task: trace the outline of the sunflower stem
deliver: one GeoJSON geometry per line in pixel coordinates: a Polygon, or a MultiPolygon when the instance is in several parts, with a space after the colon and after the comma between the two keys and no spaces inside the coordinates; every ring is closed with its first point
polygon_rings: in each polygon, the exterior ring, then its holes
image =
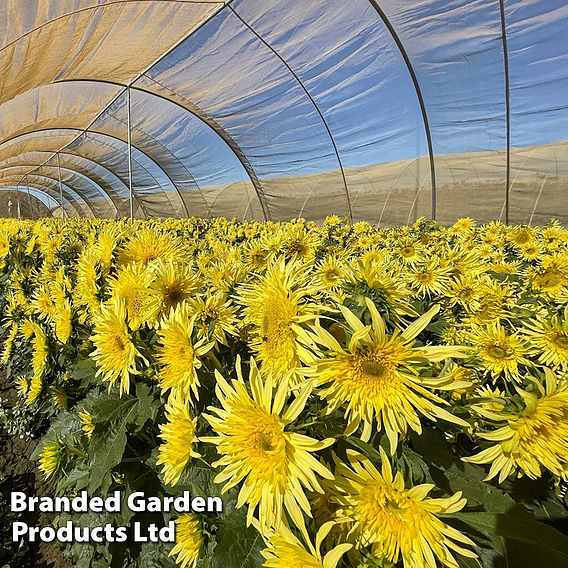
{"type": "Polygon", "coordinates": [[[206,356],[207,356],[209,360],[213,363],[214,366],[220,373],[224,373],[224,370],[221,364],[215,355],[212,351],[209,351],[206,356]]]}

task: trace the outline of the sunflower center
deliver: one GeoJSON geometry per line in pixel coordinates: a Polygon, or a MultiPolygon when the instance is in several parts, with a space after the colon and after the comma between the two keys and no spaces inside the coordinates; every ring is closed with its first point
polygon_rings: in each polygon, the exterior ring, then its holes
{"type": "Polygon", "coordinates": [[[285,440],[282,432],[278,424],[262,424],[262,430],[257,429],[251,433],[250,441],[254,452],[266,456],[270,456],[271,455],[275,457],[283,451],[285,447],[285,440]]]}
{"type": "Polygon", "coordinates": [[[294,241],[289,245],[288,249],[290,254],[293,254],[301,257],[307,254],[308,250],[308,248],[305,244],[300,241],[294,241]]]}
{"type": "Polygon", "coordinates": [[[415,255],[415,251],[414,247],[410,246],[405,246],[407,247],[402,248],[401,253],[403,257],[408,258],[409,258],[415,255]]]}
{"type": "Polygon", "coordinates": [[[265,253],[261,251],[260,252],[256,252],[251,255],[251,260],[254,264],[258,265],[262,265],[266,260],[266,253],[265,253]]]}
{"type": "Polygon", "coordinates": [[[525,244],[530,241],[531,237],[531,236],[529,232],[525,230],[519,230],[514,236],[513,241],[517,244],[522,245],[520,244],[525,244]]]}
{"type": "Polygon", "coordinates": [[[458,297],[463,300],[468,300],[472,299],[474,295],[474,290],[470,287],[467,287],[460,289],[458,293],[458,297]]]}
{"type": "Polygon", "coordinates": [[[486,351],[489,356],[498,359],[504,359],[512,354],[512,349],[508,345],[500,343],[493,343],[488,346],[486,351]]]}
{"type": "Polygon", "coordinates": [[[542,273],[536,276],[535,281],[536,283],[545,288],[553,288],[560,285],[564,282],[564,277],[561,271],[554,268],[551,268],[546,270],[542,273]]]}
{"type": "Polygon", "coordinates": [[[434,280],[434,276],[431,271],[425,270],[425,271],[417,273],[416,275],[416,279],[419,283],[426,284],[432,284],[434,280]]]}
{"type": "Polygon", "coordinates": [[[568,349],[568,333],[563,331],[559,331],[554,334],[552,340],[554,344],[558,347],[562,349],[568,349]]]}
{"type": "Polygon", "coordinates": [[[334,268],[330,268],[332,269],[328,269],[325,273],[325,277],[327,280],[334,281],[340,278],[340,274],[338,270],[334,268]]]}
{"type": "Polygon", "coordinates": [[[268,452],[275,450],[275,442],[273,433],[268,433],[262,432],[259,436],[258,442],[260,447],[263,451],[268,452]]]}
{"type": "Polygon", "coordinates": [[[118,335],[115,335],[114,338],[115,348],[119,351],[124,351],[125,349],[125,343],[122,337],[118,335]]]}
{"type": "Polygon", "coordinates": [[[370,360],[372,361],[364,361],[361,366],[363,373],[368,376],[379,379],[383,378],[391,371],[392,365],[389,365],[383,362],[376,361],[370,360]]]}
{"type": "Polygon", "coordinates": [[[168,307],[172,308],[177,306],[181,302],[185,299],[185,294],[183,290],[177,285],[173,285],[164,289],[164,296],[165,302],[168,307]]]}
{"type": "Polygon", "coordinates": [[[402,543],[403,540],[413,536],[419,528],[424,516],[424,510],[409,498],[404,491],[399,491],[394,487],[383,483],[368,486],[361,491],[354,513],[356,518],[361,522],[361,528],[370,532],[380,528],[402,543]]]}

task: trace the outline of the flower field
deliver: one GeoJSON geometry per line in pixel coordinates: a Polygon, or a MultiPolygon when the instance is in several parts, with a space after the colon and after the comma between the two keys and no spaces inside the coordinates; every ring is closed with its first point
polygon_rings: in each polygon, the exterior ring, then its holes
{"type": "Polygon", "coordinates": [[[86,489],[92,496],[143,491],[150,495],[223,496],[222,514],[168,513],[93,513],[77,516],[77,523],[97,525],[176,521],[176,545],[69,545],[67,551],[76,566],[333,568],[568,566],[568,390],[568,230],[554,222],[540,228],[492,223],[480,226],[465,218],[448,228],[421,219],[410,227],[378,228],[329,216],[322,226],[299,219],[286,223],[242,223],[220,219],[129,221],[60,220],[0,221],[0,301],[2,305],[2,364],[19,393],[22,416],[49,424],[36,453],[39,469],[67,496],[86,489]]]}

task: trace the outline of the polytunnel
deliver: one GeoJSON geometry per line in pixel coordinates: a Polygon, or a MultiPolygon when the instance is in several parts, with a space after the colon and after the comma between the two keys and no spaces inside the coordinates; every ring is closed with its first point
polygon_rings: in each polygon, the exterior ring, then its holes
{"type": "Polygon", "coordinates": [[[175,217],[218,216],[277,221],[301,216],[318,221],[329,214],[386,225],[406,223],[427,215],[446,225],[465,215],[484,221],[540,223],[552,217],[568,222],[568,99],[568,5],[562,0],[310,0],[228,0],[3,0],[0,4],[0,211],[3,216],[175,217]]]}

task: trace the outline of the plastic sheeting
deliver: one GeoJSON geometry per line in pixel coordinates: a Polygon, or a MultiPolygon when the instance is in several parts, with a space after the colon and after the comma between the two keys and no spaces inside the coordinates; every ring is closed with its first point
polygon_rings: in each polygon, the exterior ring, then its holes
{"type": "Polygon", "coordinates": [[[282,220],[301,215],[318,221],[329,213],[382,224],[408,223],[425,214],[447,224],[466,214],[479,221],[544,222],[553,215],[568,223],[568,102],[565,96],[568,85],[568,7],[563,0],[417,0],[287,0],[196,1],[192,0],[3,0],[0,9],[0,213],[15,216],[17,210],[6,205],[19,195],[20,215],[81,215],[110,218],[130,215],[130,176],[132,180],[134,216],[223,216],[252,219],[282,220]],[[130,92],[132,161],[129,165],[127,88],[130,92]]]}

